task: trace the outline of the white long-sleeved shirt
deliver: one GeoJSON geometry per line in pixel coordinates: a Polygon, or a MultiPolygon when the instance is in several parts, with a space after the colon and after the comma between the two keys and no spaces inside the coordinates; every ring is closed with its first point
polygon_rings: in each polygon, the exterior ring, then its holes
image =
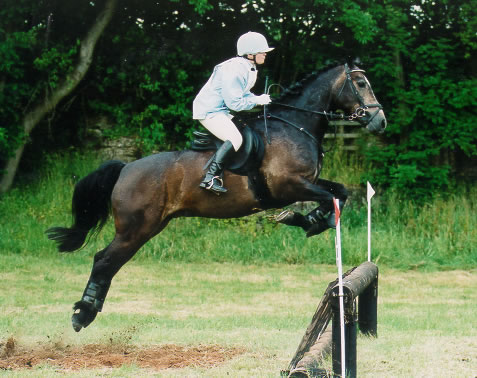
{"type": "Polygon", "coordinates": [[[257,79],[257,71],[254,63],[242,57],[236,57],[228,60],[215,66],[212,75],[197,95],[193,102],[193,119],[204,119],[216,113],[224,113],[229,114],[231,110],[239,112],[239,111],[252,109],[256,104],[256,100],[257,96],[250,92],[257,79]]]}

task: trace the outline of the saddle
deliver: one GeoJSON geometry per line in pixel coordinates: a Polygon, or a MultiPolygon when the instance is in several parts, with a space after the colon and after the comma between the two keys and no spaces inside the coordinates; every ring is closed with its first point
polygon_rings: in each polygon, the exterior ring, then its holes
{"type": "MultiPolygon", "coordinates": [[[[254,130],[248,126],[238,127],[243,137],[243,142],[239,150],[234,154],[232,158],[227,164],[226,169],[237,174],[247,176],[250,172],[254,172],[260,167],[264,154],[264,144],[261,136],[254,130]]],[[[191,144],[191,149],[197,151],[204,151],[217,150],[224,142],[208,132],[195,131],[193,132],[194,138],[191,144]]],[[[212,156],[204,169],[206,169],[214,157],[212,156]]]]}

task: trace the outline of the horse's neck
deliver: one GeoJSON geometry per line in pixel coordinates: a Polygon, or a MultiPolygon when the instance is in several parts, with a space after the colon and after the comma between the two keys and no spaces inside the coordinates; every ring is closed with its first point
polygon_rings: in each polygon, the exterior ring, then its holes
{"type": "MultiPolygon", "coordinates": [[[[327,85],[317,85],[314,83],[304,90],[302,94],[285,102],[288,105],[317,112],[330,112],[331,96],[331,83],[327,85]]],[[[321,141],[325,133],[328,123],[326,116],[308,112],[295,110],[288,108],[283,108],[278,111],[278,115],[283,118],[295,123],[306,130],[321,141]]],[[[318,78],[313,81],[320,80],[318,78]]]]}

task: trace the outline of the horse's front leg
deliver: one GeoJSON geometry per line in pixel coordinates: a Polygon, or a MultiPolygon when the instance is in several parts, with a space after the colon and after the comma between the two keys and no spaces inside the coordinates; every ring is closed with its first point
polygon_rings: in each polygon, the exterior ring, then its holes
{"type": "Polygon", "coordinates": [[[326,180],[320,179],[314,184],[307,182],[304,184],[300,192],[303,196],[299,201],[314,201],[319,202],[319,206],[311,211],[306,215],[288,210],[284,211],[276,217],[277,221],[284,224],[301,227],[307,232],[307,237],[313,236],[321,233],[329,228],[335,228],[335,213],[332,199],[335,198],[339,199],[340,212],[342,210],[348,196],[347,190],[342,184],[326,180]]]}

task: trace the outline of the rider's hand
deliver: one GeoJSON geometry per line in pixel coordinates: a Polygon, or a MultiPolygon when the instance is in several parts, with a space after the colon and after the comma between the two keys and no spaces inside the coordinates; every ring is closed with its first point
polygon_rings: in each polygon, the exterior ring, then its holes
{"type": "Polygon", "coordinates": [[[269,95],[267,94],[263,94],[259,96],[256,96],[255,98],[256,104],[259,105],[267,105],[271,103],[271,100],[269,95]]]}

